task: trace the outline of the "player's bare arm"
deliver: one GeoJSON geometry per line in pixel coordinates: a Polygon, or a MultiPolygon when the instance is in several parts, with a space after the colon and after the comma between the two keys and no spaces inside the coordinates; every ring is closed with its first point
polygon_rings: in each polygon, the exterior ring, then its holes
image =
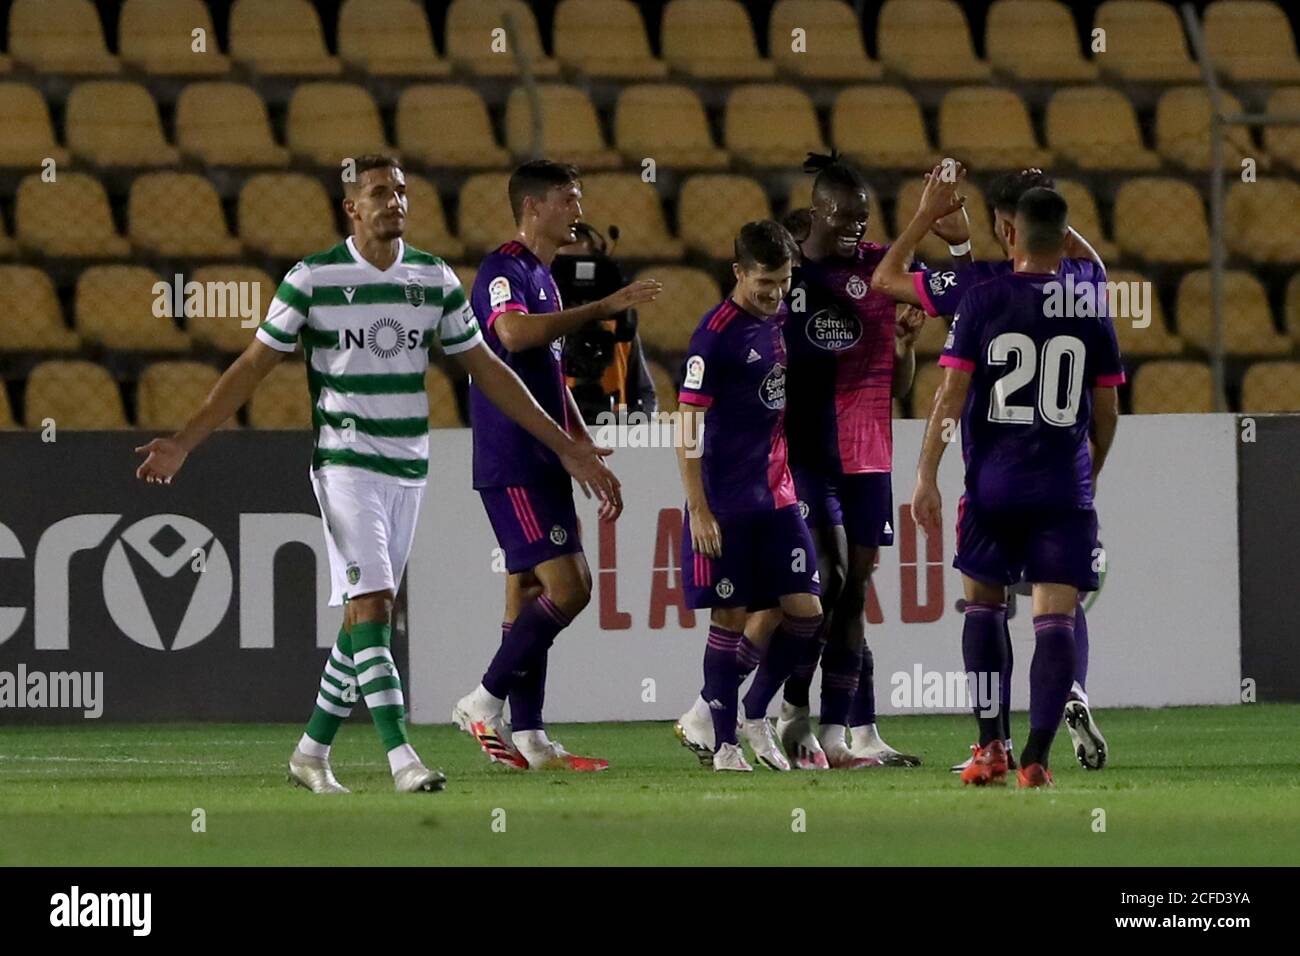
{"type": "Polygon", "coordinates": [[[1090,449],[1092,456],[1092,479],[1095,484],[1111,447],[1117,429],[1119,414],[1118,390],[1114,387],[1094,387],[1093,392],[1093,404],[1090,431],[1090,449]]]}
{"type": "Polygon", "coordinates": [[[687,453],[697,448],[702,440],[702,427],[705,411],[704,406],[682,402],[679,408],[682,432],[677,445],[677,453],[691,525],[692,545],[696,553],[712,558],[720,557],[722,548],[721,529],[708,504],[704,489],[702,473],[702,455],[687,453]]]}
{"type": "Polygon", "coordinates": [[[590,441],[582,442],[565,432],[541,407],[513,371],[496,357],[486,345],[456,353],[455,357],[490,401],[509,417],[559,456],[562,464],[588,498],[594,492],[602,504],[600,515],[602,519],[615,520],[622,510],[620,482],[600,459],[612,453],[611,449],[603,448],[590,441]]]}
{"type": "Polygon", "coordinates": [[[1100,256],[1086,238],[1071,226],[1067,234],[1064,249],[1064,258],[1088,259],[1104,270],[1106,266],[1100,256]]]}
{"type": "Polygon", "coordinates": [[[505,348],[513,353],[547,345],[555,340],[576,332],[592,321],[609,318],[637,305],[654,300],[662,290],[662,284],[656,279],[642,279],[631,283],[601,300],[558,312],[533,315],[513,310],[502,313],[494,322],[493,327],[505,348]]]}
{"type": "Polygon", "coordinates": [[[927,422],[917,473],[917,481],[912,503],[913,517],[927,534],[937,532],[941,526],[942,500],[938,485],[938,471],[941,460],[966,401],[972,376],[968,371],[948,366],[927,422]]]}
{"type": "Polygon", "coordinates": [[[254,339],[241,355],[225,372],[214,386],[202,405],[181,430],[169,437],[154,439],[134,450],[146,458],[136,471],[137,477],[149,483],[169,483],[184,463],[189,453],[248,402],[257,386],[288,352],[273,349],[254,339]]]}
{"type": "Polygon", "coordinates": [[[900,304],[896,308],[895,343],[895,358],[891,390],[892,397],[901,399],[908,393],[914,380],[916,364],[915,344],[927,316],[924,311],[914,306],[900,304]]]}
{"type": "Polygon", "coordinates": [[[912,261],[917,246],[937,222],[961,209],[965,198],[960,195],[959,188],[965,177],[965,168],[958,164],[951,182],[941,176],[943,166],[937,165],[928,175],[916,212],[902,232],[889,247],[881,261],[872,274],[871,283],[872,289],[886,294],[898,301],[917,306],[922,304],[908,268],[912,261]]]}

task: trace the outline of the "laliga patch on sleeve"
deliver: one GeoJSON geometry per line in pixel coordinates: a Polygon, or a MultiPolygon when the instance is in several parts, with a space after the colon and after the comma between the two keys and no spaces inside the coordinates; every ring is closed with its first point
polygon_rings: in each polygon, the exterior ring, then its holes
{"type": "Polygon", "coordinates": [[[494,308],[511,300],[511,290],[509,282],[507,278],[503,276],[498,276],[492,280],[489,286],[489,298],[490,306],[494,308]]]}
{"type": "Polygon", "coordinates": [[[930,291],[932,295],[936,295],[955,284],[956,276],[954,271],[932,273],[929,280],[930,291]]]}
{"type": "Polygon", "coordinates": [[[691,389],[698,389],[702,387],[704,378],[705,366],[704,360],[700,355],[690,356],[686,364],[686,372],[682,388],[691,389]]]}

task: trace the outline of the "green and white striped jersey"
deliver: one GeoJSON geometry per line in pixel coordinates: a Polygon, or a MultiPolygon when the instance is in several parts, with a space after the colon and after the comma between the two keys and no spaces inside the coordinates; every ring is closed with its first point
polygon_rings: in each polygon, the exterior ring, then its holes
{"type": "Polygon", "coordinates": [[[315,440],[312,468],[356,467],[405,485],[423,485],[428,473],[428,397],[424,380],[434,342],[450,355],[481,344],[481,332],[457,277],[440,258],[401,243],[395,263],[383,272],[363,259],[350,238],[329,250],[305,257],[286,274],[256,335],[261,342],[280,351],[292,351],[300,338],[306,358],[315,440]]]}

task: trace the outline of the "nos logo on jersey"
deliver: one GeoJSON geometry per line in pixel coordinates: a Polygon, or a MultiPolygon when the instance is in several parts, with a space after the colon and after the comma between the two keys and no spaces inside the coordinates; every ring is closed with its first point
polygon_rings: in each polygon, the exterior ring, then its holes
{"type": "Polygon", "coordinates": [[[760,384],[759,395],[760,399],[765,406],[771,409],[780,409],[785,407],[786,401],[786,388],[785,367],[780,364],[775,364],[760,384]]]}
{"type": "Polygon", "coordinates": [[[826,351],[837,352],[853,347],[861,340],[863,332],[861,324],[857,317],[843,312],[833,305],[814,314],[806,325],[806,333],[811,344],[826,351]]]}
{"type": "Polygon", "coordinates": [[[342,333],[342,348],[367,348],[379,358],[390,359],[400,353],[403,349],[410,350],[418,348],[421,342],[421,332],[417,329],[407,329],[402,323],[390,317],[383,317],[376,320],[367,328],[344,329],[342,333]]]}

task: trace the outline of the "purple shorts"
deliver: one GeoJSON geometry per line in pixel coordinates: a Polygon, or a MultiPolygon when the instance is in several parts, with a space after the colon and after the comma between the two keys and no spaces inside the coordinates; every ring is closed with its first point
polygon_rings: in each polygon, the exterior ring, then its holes
{"type": "Polygon", "coordinates": [[[800,512],[810,527],[844,526],[848,545],[867,547],[891,546],[894,541],[892,484],[890,473],[840,474],[826,474],[791,468],[800,512]]]}
{"type": "Polygon", "coordinates": [[[582,552],[582,548],[571,484],[560,485],[531,485],[482,488],[479,492],[499,545],[504,550],[507,572],[514,574],[529,570],[546,561],[563,555],[582,552]]]}
{"type": "Polygon", "coordinates": [[[695,554],[692,544],[689,511],[684,521],[681,557],[687,602],[691,608],[736,607],[758,610],[776,607],[782,594],[821,593],[813,540],[795,504],[780,509],[717,517],[722,532],[722,557],[712,558],[695,554]]]}
{"type": "Polygon", "coordinates": [[[1019,509],[982,511],[963,495],[959,502],[954,567],[970,578],[993,585],[1015,585],[1023,578],[1028,583],[1055,583],[1071,585],[1082,591],[1096,591],[1099,585],[1098,563],[1101,556],[1096,512],[1092,509],[1019,509]]]}

